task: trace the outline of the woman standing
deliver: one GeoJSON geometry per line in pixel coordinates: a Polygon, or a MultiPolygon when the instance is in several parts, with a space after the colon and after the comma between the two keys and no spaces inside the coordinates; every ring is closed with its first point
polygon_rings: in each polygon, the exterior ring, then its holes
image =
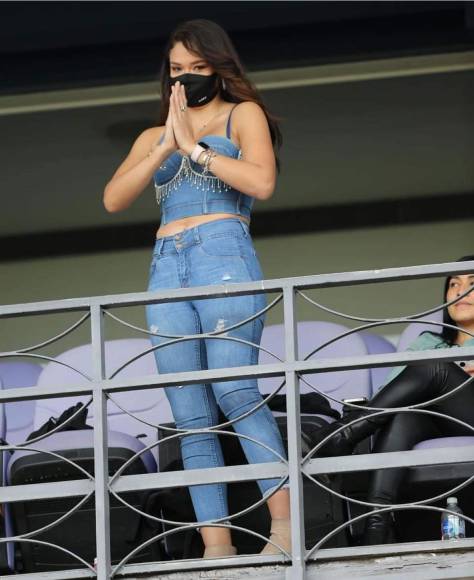
{"type": "MultiPolygon", "coordinates": [[[[250,215],[254,199],[267,200],[275,188],[277,160],[275,154],[281,140],[278,125],[267,111],[258,93],[246,77],[236,52],[226,32],[216,23],[204,19],[184,22],[172,33],[165,51],[161,77],[162,108],[160,126],[145,130],[136,140],[130,152],[105,188],[104,203],[107,210],[113,212],[127,209],[153,178],[162,211],[150,272],[149,290],[255,281],[263,278],[249,232],[250,215]]],[[[191,335],[231,329],[226,335],[259,345],[263,327],[263,315],[237,328],[233,326],[255,315],[265,307],[265,297],[260,294],[147,305],[147,318],[154,345],[166,343],[165,335],[191,335]]],[[[247,413],[262,401],[255,379],[165,388],[178,429],[208,429],[218,424],[218,407],[230,421],[247,413]]],[[[258,349],[245,343],[216,338],[187,340],[154,350],[159,373],[191,371],[257,364],[258,349]]],[[[269,409],[264,406],[234,423],[235,432],[260,441],[263,446],[244,438],[240,440],[249,463],[272,462],[285,455],[279,430],[269,409]]],[[[271,540],[286,550],[291,550],[289,519],[289,494],[286,488],[276,490],[279,480],[263,480],[258,483],[267,500],[272,519],[271,540]]],[[[218,437],[208,431],[180,438],[185,469],[207,468],[224,465],[218,437]]],[[[198,522],[225,522],[228,515],[226,484],[191,485],[190,491],[198,522]]],[[[228,528],[202,525],[200,530],[205,546],[204,558],[236,554],[228,528]]],[[[261,553],[271,554],[280,552],[269,542],[261,553]]]]}

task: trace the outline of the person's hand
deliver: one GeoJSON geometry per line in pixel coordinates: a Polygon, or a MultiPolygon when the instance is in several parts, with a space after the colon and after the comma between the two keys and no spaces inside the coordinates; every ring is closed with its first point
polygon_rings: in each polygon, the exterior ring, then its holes
{"type": "Polygon", "coordinates": [[[175,139],[180,150],[186,155],[190,155],[195,146],[192,128],[188,112],[187,103],[184,87],[178,80],[172,87],[170,98],[170,111],[172,118],[172,123],[175,139]]]}
{"type": "Polygon", "coordinates": [[[171,107],[170,107],[166,121],[164,135],[162,143],[163,148],[170,154],[174,153],[178,148],[173,128],[173,123],[171,111],[171,107]]]}

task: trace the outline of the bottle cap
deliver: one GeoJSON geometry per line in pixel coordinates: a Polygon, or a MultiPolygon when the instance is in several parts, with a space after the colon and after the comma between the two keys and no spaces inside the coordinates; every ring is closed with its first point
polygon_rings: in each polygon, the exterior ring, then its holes
{"type": "Polygon", "coordinates": [[[448,497],[447,499],[447,503],[450,504],[457,504],[457,498],[453,496],[454,497],[448,497]]]}

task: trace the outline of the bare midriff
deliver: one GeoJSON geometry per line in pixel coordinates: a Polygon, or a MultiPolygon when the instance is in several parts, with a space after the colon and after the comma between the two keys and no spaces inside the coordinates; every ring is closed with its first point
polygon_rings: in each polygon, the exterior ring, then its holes
{"type": "Polygon", "coordinates": [[[232,218],[236,218],[241,220],[248,224],[249,224],[249,220],[245,217],[237,214],[225,213],[214,213],[216,214],[194,216],[173,221],[159,228],[156,234],[157,239],[158,238],[175,235],[187,229],[206,223],[222,219],[232,218]]]}

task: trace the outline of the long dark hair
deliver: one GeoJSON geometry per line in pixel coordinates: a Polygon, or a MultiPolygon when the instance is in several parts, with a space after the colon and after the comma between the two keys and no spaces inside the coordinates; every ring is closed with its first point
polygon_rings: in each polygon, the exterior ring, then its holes
{"type": "Polygon", "coordinates": [[[196,19],[183,22],[172,32],[165,48],[161,71],[161,92],[160,125],[164,125],[168,116],[170,93],[170,79],[169,56],[170,51],[177,42],[182,42],[186,49],[201,56],[215,71],[219,76],[219,88],[221,98],[226,101],[236,103],[250,101],[259,105],[267,117],[278,170],[280,166],[278,152],[282,142],[282,137],[277,118],[268,111],[257,89],[246,76],[243,66],[233,45],[226,31],[215,22],[204,19],[196,19]]]}
{"type": "MultiPolygon", "coordinates": [[[[442,331],[440,333],[444,341],[451,345],[453,345],[457,337],[458,331],[453,328],[442,327],[442,331]]],[[[443,323],[452,325],[457,326],[455,321],[450,316],[447,307],[443,311],[443,323]]],[[[452,276],[447,277],[445,282],[444,287],[443,301],[446,301],[446,297],[449,286],[450,281],[452,276]]],[[[474,261],[474,255],[468,255],[458,259],[457,262],[468,261],[474,261]]]]}

